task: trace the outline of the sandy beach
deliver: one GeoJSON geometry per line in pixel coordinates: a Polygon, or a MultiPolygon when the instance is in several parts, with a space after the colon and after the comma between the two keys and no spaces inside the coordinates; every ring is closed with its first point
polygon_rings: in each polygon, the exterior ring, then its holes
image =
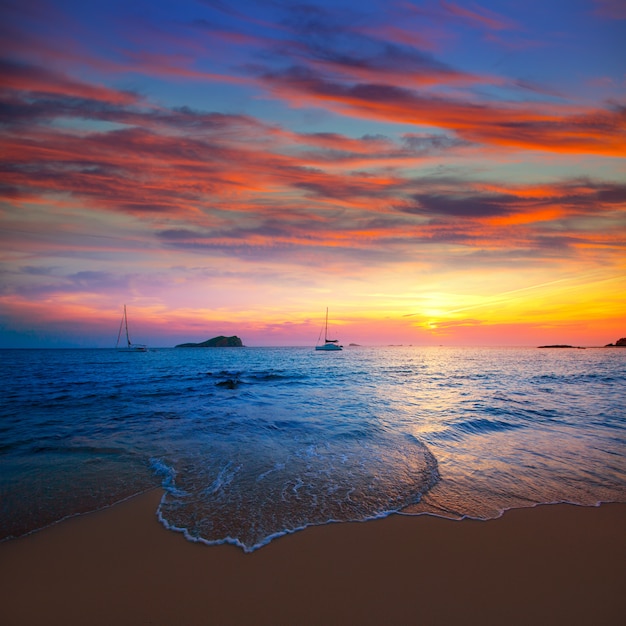
{"type": "Polygon", "coordinates": [[[29,536],[0,544],[0,622],[9,626],[43,624],[151,624],[155,625],[236,624],[583,624],[620,624],[626,612],[626,598],[623,593],[626,578],[626,504],[613,504],[584,508],[565,504],[510,511],[500,519],[484,522],[471,520],[455,521],[426,516],[412,517],[398,515],[370,522],[337,524],[311,528],[277,540],[250,555],[233,546],[207,546],[186,541],[182,535],[164,529],[154,516],[161,492],[154,490],[105,510],[67,520],[29,536]]]}

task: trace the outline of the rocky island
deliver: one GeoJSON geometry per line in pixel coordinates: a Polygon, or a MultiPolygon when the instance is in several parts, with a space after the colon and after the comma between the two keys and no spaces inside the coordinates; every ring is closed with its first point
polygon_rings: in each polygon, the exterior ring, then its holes
{"type": "Polygon", "coordinates": [[[201,348],[224,347],[243,347],[242,341],[239,337],[235,336],[228,337],[224,336],[218,336],[199,343],[185,343],[174,346],[176,348],[201,348]]]}
{"type": "Polygon", "coordinates": [[[611,343],[606,345],[605,347],[626,347],[626,338],[621,338],[614,343],[615,344],[611,343]]]}

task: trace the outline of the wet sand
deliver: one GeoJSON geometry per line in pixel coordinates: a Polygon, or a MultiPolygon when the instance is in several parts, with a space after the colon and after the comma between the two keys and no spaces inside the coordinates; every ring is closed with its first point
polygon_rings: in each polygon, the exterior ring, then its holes
{"type": "Polygon", "coordinates": [[[164,529],[154,515],[161,493],[157,489],[100,512],[70,519],[32,535],[0,544],[0,623],[7,625],[196,625],[220,624],[272,625],[507,624],[622,625],[626,610],[626,503],[583,508],[567,505],[552,505],[508,512],[500,519],[483,522],[470,520],[454,521],[427,516],[397,516],[365,523],[336,524],[312,528],[279,539],[250,555],[233,546],[207,546],[186,541],[182,535],[164,529]]]}

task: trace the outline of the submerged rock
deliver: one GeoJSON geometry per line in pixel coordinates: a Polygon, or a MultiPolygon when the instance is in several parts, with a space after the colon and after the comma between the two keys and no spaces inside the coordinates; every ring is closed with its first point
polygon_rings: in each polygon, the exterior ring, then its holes
{"type": "Polygon", "coordinates": [[[225,388],[229,389],[233,389],[237,388],[239,384],[239,380],[235,379],[226,379],[228,380],[221,381],[216,383],[216,386],[225,388]]]}

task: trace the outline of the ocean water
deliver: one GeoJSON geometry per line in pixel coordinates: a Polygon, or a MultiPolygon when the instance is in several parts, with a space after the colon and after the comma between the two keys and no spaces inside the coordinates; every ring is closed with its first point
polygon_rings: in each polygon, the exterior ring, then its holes
{"type": "Polygon", "coordinates": [[[589,506],[608,501],[626,502],[626,349],[449,348],[445,347],[356,347],[332,354],[305,348],[154,349],[142,354],[118,350],[0,350],[0,539],[18,536],[79,513],[95,510],[159,485],[166,490],[156,514],[167,527],[184,533],[191,540],[213,543],[234,543],[251,552],[281,535],[316,524],[377,518],[394,512],[488,519],[499,516],[506,509],[563,501],[589,506]]]}

